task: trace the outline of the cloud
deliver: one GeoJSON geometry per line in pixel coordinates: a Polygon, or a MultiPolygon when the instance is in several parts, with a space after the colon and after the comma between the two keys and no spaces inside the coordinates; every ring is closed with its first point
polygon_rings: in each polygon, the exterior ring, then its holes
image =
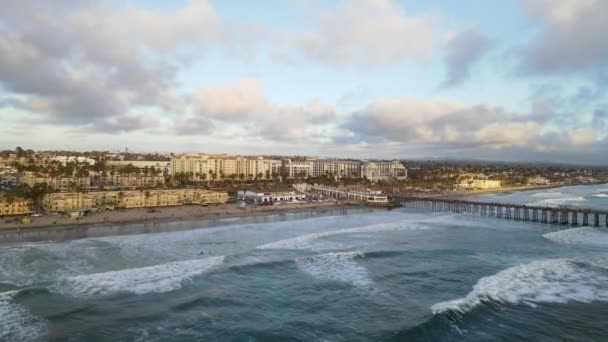
{"type": "Polygon", "coordinates": [[[193,105],[195,114],[200,117],[222,123],[224,125],[237,126],[242,129],[242,133],[251,136],[257,136],[264,139],[285,140],[301,140],[314,135],[316,130],[315,126],[330,123],[336,114],[333,106],[314,100],[302,105],[280,105],[272,103],[266,98],[262,85],[254,79],[244,79],[232,84],[216,86],[203,86],[193,97],[193,105]]]}
{"type": "Polygon", "coordinates": [[[360,141],[385,142],[395,142],[407,144],[450,146],[462,148],[482,148],[497,149],[518,146],[524,146],[541,134],[542,124],[533,116],[528,117],[507,112],[500,108],[484,106],[468,106],[453,101],[433,100],[386,99],[370,104],[347,119],[342,127],[352,132],[351,136],[360,141]]]}
{"type": "Polygon", "coordinates": [[[188,116],[190,117],[180,118],[173,122],[172,133],[176,135],[198,136],[202,135],[209,134],[213,131],[215,127],[214,123],[210,120],[206,118],[198,116],[188,116]]]}
{"type": "Polygon", "coordinates": [[[314,29],[303,32],[294,32],[287,36],[287,42],[279,45],[277,54],[282,56],[291,54],[288,50],[295,46],[296,52],[310,59],[335,66],[351,65],[364,66],[378,66],[398,64],[415,60],[423,60],[427,58],[434,44],[438,21],[438,16],[433,13],[418,15],[409,15],[398,5],[391,0],[354,0],[352,1],[342,1],[334,8],[319,11],[313,16],[312,25],[314,29]]]}
{"type": "Polygon", "coordinates": [[[608,65],[608,36],[608,23],[605,19],[605,13],[608,13],[608,2],[601,0],[533,0],[525,1],[521,0],[523,8],[535,19],[541,24],[540,36],[532,41],[529,45],[523,47],[521,51],[523,56],[520,67],[523,73],[533,73],[544,74],[588,71],[598,68],[605,69],[608,65]]]}
{"type": "Polygon", "coordinates": [[[483,55],[487,51],[491,44],[489,38],[482,32],[477,29],[468,29],[456,35],[449,40],[446,45],[446,49],[445,62],[447,70],[446,78],[442,84],[443,88],[457,85],[465,81],[469,78],[471,68],[483,55]]]}
{"type": "Polygon", "coordinates": [[[33,113],[45,115],[49,123],[73,125],[100,125],[101,130],[112,127],[113,118],[132,118],[128,114],[138,106],[156,107],[171,112],[181,112],[186,108],[182,97],[175,93],[176,79],[179,68],[172,59],[189,43],[217,42],[222,39],[215,14],[207,1],[192,1],[172,12],[157,12],[128,6],[118,9],[112,9],[99,4],[95,1],[61,1],[50,4],[26,0],[22,1],[8,0],[0,3],[0,84],[6,93],[27,97],[24,106],[33,113]],[[156,55],[152,51],[163,52],[156,55]]]}
{"type": "Polygon", "coordinates": [[[93,131],[113,134],[155,128],[160,127],[160,121],[156,116],[136,114],[130,114],[122,116],[116,116],[102,119],[88,125],[88,127],[93,131]]]}

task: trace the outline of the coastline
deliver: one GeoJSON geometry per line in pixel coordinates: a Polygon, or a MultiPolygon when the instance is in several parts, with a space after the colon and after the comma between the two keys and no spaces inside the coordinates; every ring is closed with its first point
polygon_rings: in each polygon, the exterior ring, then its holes
{"type": "Polygon", "coordinates": [[[466,199],[477,196],[504,193],[504,194],[536,190],[551,189],[565,187],[587,185],[594,185],[607,184],[606,180],[601,182],[589,183],[571,183],[567,184],[559,183],[561,184],[539,185],[531,186],[509,187],[504,187],[500,188],[479,190],[465,191],[460,191],[454,192],[447,194],[433,195],[432,197],[441,197],[455,199],[466,199]]]}
{"type": "Polygon", "coordinates": [[[153,213],[149,213],[144,209],[131,209],[123,211],[99,212],[76,220],[63,216],[47,215],[40,217],[34,217],[31,224],[25,225],[15,222],[7,223],[3,220],[0,224],[0,243],[31,242],[53,240],[68,240],[96,236],[119,235],[156,232],[171,230],[187,230],[207,226],[211,227],[220,220],[235,218],[259,218],[264,219],[270,216],[303,213],[320,213],[341,210],[361,208],[367,208],[366,206],[332,201],[333,202],[284,204],[277,206],[252,206],[241,208],[234,204],[229,204],[205,207],[195,205],[174,207],[166,207],[158,209],[153,213]]]}

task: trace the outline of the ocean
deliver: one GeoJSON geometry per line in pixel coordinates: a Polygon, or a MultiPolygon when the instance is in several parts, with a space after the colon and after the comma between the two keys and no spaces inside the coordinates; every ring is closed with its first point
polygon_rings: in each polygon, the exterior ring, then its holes
{"type": "MultiPolygon", "coordinates": [[[[0,245],[0,341],[606,341],[608,334],[608,230],[604,228],[562,226],[502,220],[465,214],[416,212],[410,209],[337,209],[333,211],[221,220],[212,226],[179,231],[178,223],[168,223],[163,232],[0,245]]],[[[481,196],[477,200],[554,206],[561,205],[608,209],[608,185],[594,185],[481,196]]]]}

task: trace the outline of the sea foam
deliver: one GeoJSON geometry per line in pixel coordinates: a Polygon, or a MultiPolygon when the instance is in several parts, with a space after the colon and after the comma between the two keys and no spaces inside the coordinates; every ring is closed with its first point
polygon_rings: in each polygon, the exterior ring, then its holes
{"type": "MultiPolygon", "coordinates": [[[[401,230],[416,230],[429,229],[429,227],[414,223],[413,221],[405,221],[401,221],[350,228],[342,229],[331,231],[307,234],[291,238],[271,242],[257,247],[259,249],[318,249],[318,246],[313,243],[316,240],[321,238],[343,234],[364,233],[368,233],[401,230]]],[[[337,246],[331,246],[335,248],[337,246]]]]}
{"type": "Polygon", "coordinates": [[[170,292],[181,288],[183,282],[208,271],[219,265],[223,262],[224,256],[174,262],[145,267],[70,277],[63,279],[56,288],[57,292],[77,297],[97,295],[108,295],[123,292],[138,294],[170,292]]]}
{"type": "Polygon", "coordinates": [[[579,196],[577,197],[565,197],[553,198],[549,198],[542,200],[529,203],[526,205],[535,206],[545,206],[556,207],[562,205],[567,205],[575,203],[578,203],[586,201],[585,197],[579,196]]]}
{"type": "Polygon", "coordinates": [[[592,227],[577,227],[579,228],[574,228],[557,231],[549,233],[543,235],[544,238],[549,239],[556,242],[574,244],[583,244],[597,246],[608,247],[608,230],[600,229],[592,227]]]}
{"type": "Polygon", "coordinates": [[[32,315],[22,306],[14,302],[13,298],[19,291],[9,291],[0,293],[0,341],[35,341],[42,340],[45,334],[46,329],[46,325],[43,320],[32,315]]]}
{"type": "Polygon", "coordinates": [[[364,256],[364,253],[356,252],[339,252],[322,254],[300,258],[296,260],[297,265],[299,269],[311,275],[315,278],[323,280],[336,281],[344,282],[359,287],[365,288],[370,286],[373,282],[366,268],[355,261],[355,259],[364,256]]]}
{"type": "Polygon", "coordinates": [[[466,312],[485,301],[491,301],[514,304],[525,304],[533,306],[537,303],[565,303],[573,301],[579,302],[608,301],[608,276],[605,271],[600,271],[568,259],[551,259],[537,261],[509,268],[487,277],[481,278],[469,293],[465,297],[436,304],[431,307],[431,311],[436,314],[448,311],[466,312]]]}

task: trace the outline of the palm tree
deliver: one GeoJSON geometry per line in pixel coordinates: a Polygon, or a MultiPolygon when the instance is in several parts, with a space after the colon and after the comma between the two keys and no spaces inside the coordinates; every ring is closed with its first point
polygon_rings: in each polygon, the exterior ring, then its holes
{"type": "Polygon", "coordinates": [[[125,192],[120,191],[118,194],[118,199],[121,206],[123,205],[124,193],[125,192]]]}

